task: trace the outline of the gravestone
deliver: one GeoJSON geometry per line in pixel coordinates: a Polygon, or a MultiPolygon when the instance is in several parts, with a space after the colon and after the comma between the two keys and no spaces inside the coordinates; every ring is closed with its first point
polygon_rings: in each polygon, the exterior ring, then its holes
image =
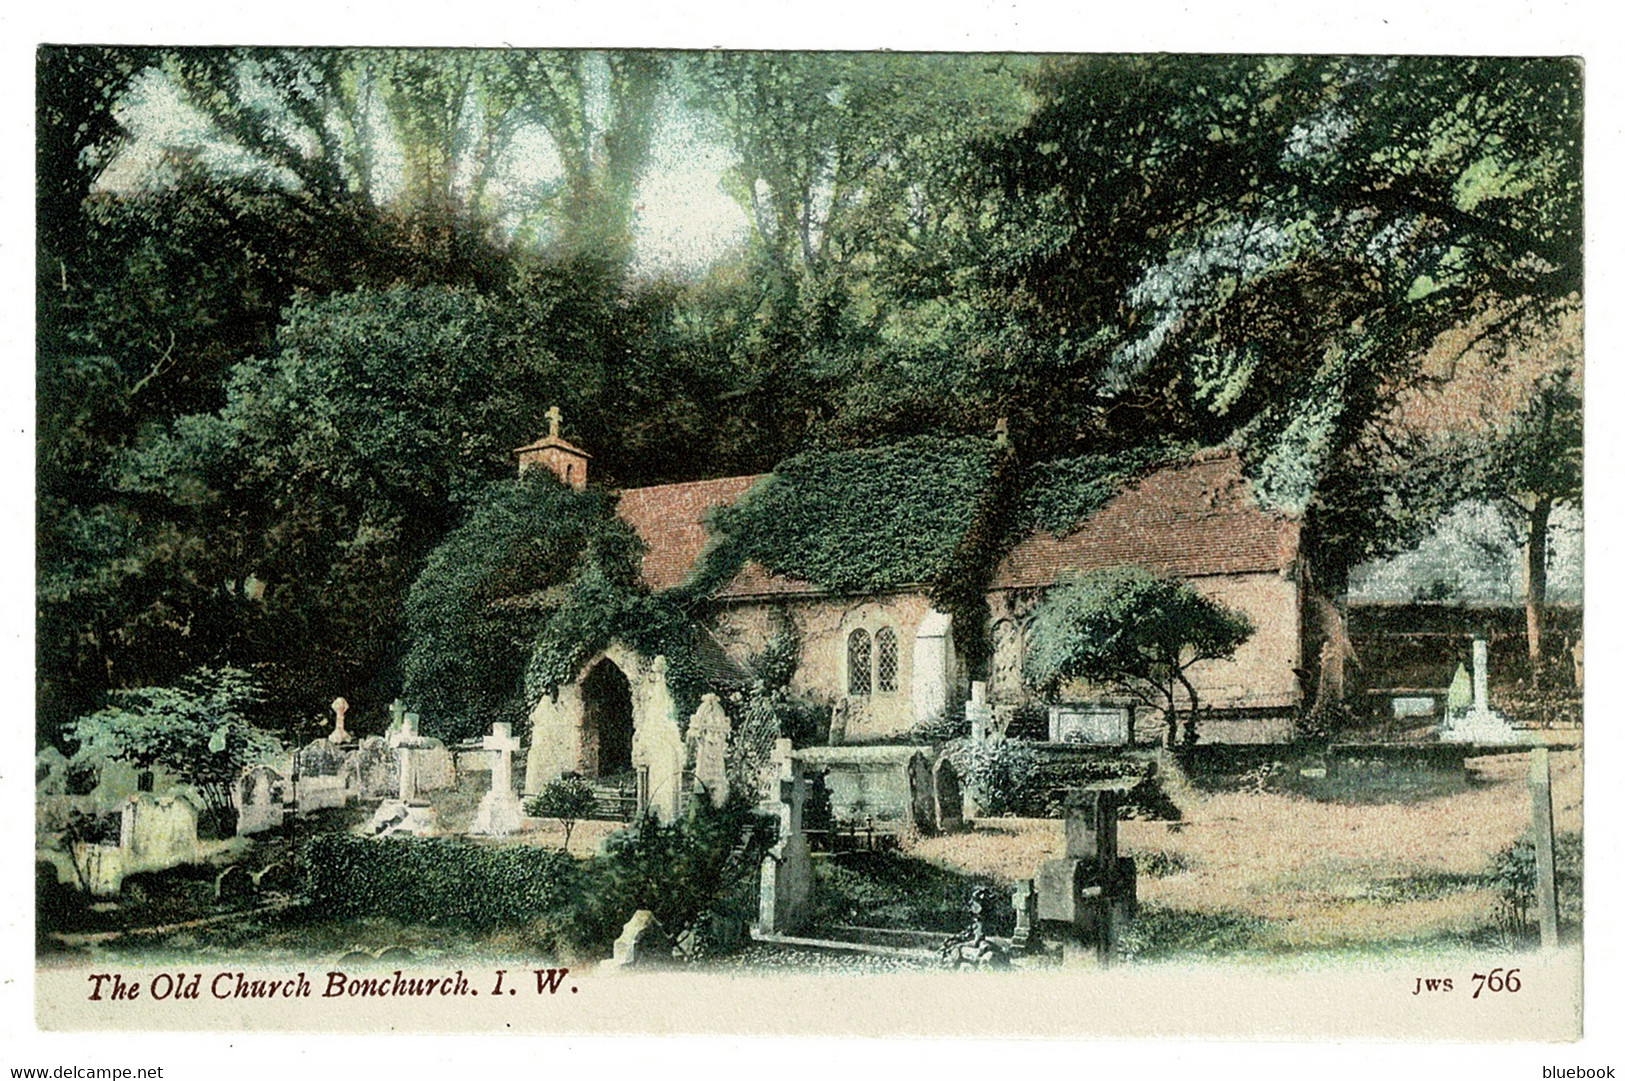
{"type": "Polygon", "coordinates": [[[295,792],[297,814],[306,814],[319,810],[345,806],[348,801],[348,791],[343,774],[346,758],[346,751],[325,737],[320,737],[299,750],[297,754],[298,771],[295,792]]]}
{"type": "Polygon", "coordinates": [[[491,787],[479,804],[470,833],[489,836],[509,836],[519,829],[524,814],[512,786],[511,756],[519,747],[519,741],[512,736],[510,723],[498,722],[493,724],[491,734],[482,739],[483,747],[491,753],[491,787]]]}
{"type": "Polygon", "coordinates": [[[829,746],[838,746],[844,743],[849,723],[851,708],[850,700],[845,696],[839,696],[832,706],[829,734],[827,742],[829,746]]]}
{"type": "Polygon", "coordinates": [[[640,908],[624,926],[621,935],[614,941],[611,966],[615,968],[648,967],[669,964],[672,960],[673,943],[650,910],[640,908]]]}
{"type": "Polygon", "coordinates": [[[403,834],[430,836],[438,832],[437,817],[433,808],[420,801],[416,771],[417,763],[416,752],[436,742],[418,734],[419,717],[412,712],[401,715],[399,724],[391,727],[388,743],[396,750],[399,766],[399,798],[384,800],[368,821],[356,829],[362,835],[380,838],[403,834]]]}
{"type": "Polygon", "coordinates": [[[709,693],[703,696],[699,707],[690,720],[685,741],[695,783],[704,787],[713,806],[720,807],[727,801],[729,790],[727,771],[727,748],[732,729],[731,723],[717,695],[709,693]]]}
{"type": "Polygon", "coordinates": [[[214,899],[218,902],[229,902],[242,900],[254,896],[255,886],[248,872],[240,864],[234,864],[225,868],[216,876],[214,886],[214,899]]]}
{"type": "Polygon", "coordinates": [[[1049,712],[1050,742],[1093,745],[1127,745],[1132,739],[1131,712],[1125,707],[1090,705],[1086,706],[1051,706],[1049,712]]]}
{"type": "Polygon", "coordinates": [[[126,800],[121,813],[119,847],[123,854],[123,873],[127,875],[140,872],[163,870],[197,860],[200,854],[197,831],[201,800],[185,791],[163,796],[140,792],[126,800]]]}
{"type": "Polygon", "coordinates": [[[320,737],[299,750],[298,755],[298,768],[301,779],[313,777],[338,777],[342,770],[346,759],[345,751],[325,737],[320,737]]]}
{"type": "Polygon", "coordinates": [[[353,742],[354,738],[345,730],[344,717],[349,708],[347,700],[342,697],[336,697],[330,707],[335,715],[335,728],[327,737],[330,742],[336,745],[343,745],[353,742]]]}
{"type": "Polygon", "coordinates": [[[950,759],[945,755],[938,759],[932,769],[936,821],[938,829],[944,833],[958,830],[963,827],[964,811],[963,790],[955,767],[950,759]]]}
{"type": "Polygon", "coordinates": [[[1558,916],[1556,886],[1554,821],[1552,807],[1549,750],[1545,745],[1533,748],[1530,756],[1529,783],[1531,802],[1531,832],[1535,855],[1535,894],[1541,945],[1542,949],[1552,949],[1558,945],[1558,916]]]}
{"type": "Polygon", "coordinates": [[[1109,961],[1116,942],[1133,914],[1136,901],[1135,872],[1132,858],[1118,857],[1117,814],[1119,795],[1115,788],[1074,788],[1065,796],[1065,856],[1041,863],[1036,880],[1036,917],[1040,927],[1060,936],[1064,944],[1092,949],[1097,960],[1109,961]]]}
{"type": "Polygon", "coordinates": [[[939,830],[939,824],[936,809],[936,797],[933,770],[924,755],[917,752],[909,757],[907,766],[909,785],[912,824],[920,833],[933,834],[939,830]]]}
{"type": "Polygon", "coordinates": [[[777,842],[764,858],[760,883],[758,917],[762,932],[784,934],[800,930],[810,918],[813,886],[811,855],[803,829],[803,816],[807,787],[801,762],[793,756],[789,739],[780,739],[775,746],[775,759],[780,765],[777,811],[779,821],[777,842]]]}
{"type": "Polygon", "coordinates": [[[292,893],[297,885],[297,878],[289,864],[282,861],[276,861],[268,865],[252,876],[253,882],[257,891],[271,891],[281,893],[292,893]]]}
{"type": "Polygon", "coordinates": [[[362,739],[354,755],[358,796],[365,800],[400,798],[400,770],[398,758],[391,750],[386,740],[378,736],[369,736],[362,739]]]}
{"type": "Polygon", "coordinates": [[[1466,711],[1453,710],[1448,713],[1440,733],[1440,739],[1445,742],[1473,743],[1497,745],[1517,744],[1520,740],[1517,733],[1505,719],[1488,707],[1488,659],[1487,642],[1481,638],[1474,638],[1472,644],[1473,667],[1472,680],[1472,703],[1466,711]]]}
{"type": "Polygon", "coordinates": [[[679,728],[676,704],[667,682],[668,661],[663,655],[657,655],[632,687],[634,727],[632,746],[632,763],[639,776],[639,811],[651,810],[661,822],[669,824],[678,820],[682,813],[683,770],[686,751],[679,728]]]}
{"type": "Polygon", "coordinates": [[[239,778],[234,788],[234,802],[238,811],[237,832],[240,837],[282,827],[285,815],[286,781],[278,772],[268,766],[260,765],[248,769],[239,778]]]}

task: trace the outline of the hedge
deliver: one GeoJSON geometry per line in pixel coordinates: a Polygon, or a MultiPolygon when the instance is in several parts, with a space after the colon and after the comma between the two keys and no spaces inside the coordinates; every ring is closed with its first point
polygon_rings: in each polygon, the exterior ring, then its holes
{"type": "Polygon", "coordinates": [[[370,838],[328,833],[308,839],[303,855],[312,910],[326,917],[380,916],[408,923],[453,925],[480,928],[523,923],[562,912],[577,901],[583,870],[575,859],[558,850],[511,845],[498,847],[443,838],[370,838]]]}

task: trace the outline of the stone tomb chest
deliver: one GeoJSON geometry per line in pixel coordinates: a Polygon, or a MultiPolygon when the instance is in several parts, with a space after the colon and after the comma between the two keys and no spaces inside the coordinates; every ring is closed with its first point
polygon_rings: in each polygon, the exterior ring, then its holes
{"type": "MultiPolygon", "coordinates": [[[[916,746],[842,746],[799,748],[794,754],[808,772],[821,773],[829,794],[831,818],[837,825],[899,833],[909,829],[935,833],[940,827],[935,780],[928,748],[916,746]]],[[[953,818],[959,818],[957,806],[953,818]]]]}
{"type": "Polygon", "coordinates": [[[1133,718],[1131,708],[1106,705],[1060,705],[1049,708],[1049,742],[1094,745],[1127,745],[1133,741],[1133,718]]]}

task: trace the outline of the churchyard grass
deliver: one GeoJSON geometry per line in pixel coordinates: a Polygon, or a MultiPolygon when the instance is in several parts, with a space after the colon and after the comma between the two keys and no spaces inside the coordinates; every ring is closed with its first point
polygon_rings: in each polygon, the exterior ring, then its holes
{"type": "MultiPolygon", "coordinates": [[[[1119,825],[1121,852],[1141,860],[1139,924],[1129,945],[1137,958],[1197,961],[1220,955],[1300,957],[1307,952],[1363,954],[1509,942],[1495,863],[1528,829],[1527,755],[1504,755],[1471,760],[1472,782],[1450,793],[1374,802],[1322,801],[1291,793],[1264,791],[1203,792],[1195,786],[1180,793],[1181,821],[1125,820],[1119,825]]],[[[905,846],[906,855],[958,873],[1013,881],[1064,850],[1061,824],[1053,819],[985,819],[969,832],[921,839],[905,846]]],[[[1579,752],[1553,753],[1553,803],[1559,835],[1577,835],[1581,827],[1581,766],[1579,752]]]]}
{"type": "MultiPolygon", "coordinates": [[[[1120,823],[1120,848],[1139,862],[1139,917],[1121,947],[1125,959],[1135,963],[1228,961],[1295,964],[1315,955],[1326,960],[1432,953],[1460,947],[1503,948],[1527,941],[1509,928],[1508,888],[1516,868],[1504,856],[1528,828],[1527,756],[1503,755],[1471,760],[1471,782],[1449,791],[1419,790],[1380,802],[1319,800],[1291,791],[1178,787],[1179,821],[1131,819],[1120,823]]],[[[817,921],[949,933],[964,926],[967,899],[976,885],[1008,886],[1063,850],[1062,825],[1056,819],[984,818],[965,831],[930,837],[906,837],[893,849],[818,858],[817,921]]],[[[343,916],[304,910],[105,942],[96,949],[123,956],[285,960],[402,948],[416,959],[551,959],[556,928],[541,920],[486,927],[449,926],[441,920],[402,922],[358,911],[343,916]]],[[[1578,870],[1581,762],[1577,751],[1552,755],[1554,809],[1562,856],[1578,870]]],[[[169,901],[202,896],[208,878],[186,870],[140,884],[154,912],[185,914],[169,901]]],[[[594,853],[619,824],[591,821],[578,824],[569,851],[578,861],[594,853]]],[[[559,850],[563,827],[546,823],[501,843],[559,850]]],[[[726,964],[795,965],[798,958],[755,946],[726,964]]],[[[1564,934],[1577,934],[1578,896],[1565,896],[1564,934]]],[[[1001,914],[989,922],[990,933],[1009,933],[1001,914]]],[[[62,954],[42,942],[42,964],[62,954]]],[[[266,860],[274,857],[270,839],[256,842],[266,860]]]]}

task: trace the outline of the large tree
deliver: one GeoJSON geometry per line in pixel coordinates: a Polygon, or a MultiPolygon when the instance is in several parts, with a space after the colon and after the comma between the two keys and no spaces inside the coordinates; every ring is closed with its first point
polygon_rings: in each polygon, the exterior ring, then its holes
{"type": "Polygon", "coordinates": [[[1158,576],[1135,566],[1093,573],[1055,586],[1035,608],[1025,668],[1034,686],[1051,694],[1074,679],[1119,687],[1163,714],[1167,724],[1167,747],[1175,747],[1180,730],[1180,690],[1186,697],[1184,743],[1195,743],[1200,700],[1189,673],[1196,664],[1229,658],[1254,631],[1248,617],[1201,595],[1182,581],[1158,576]]]}
{"type": "Polygon", "coordinates": [[[1424,361],[1445,333],[1470,326],[1479,339],[1555,325],[1580,289],[1580,77],[1573,62],[1522,59],[1165,57],[1056,60],[1038,81],[1040,107],[1015,137],[990,144],[983,157],[999,202],[1000,242],[990,250],[984,383],[1038,443],[1139,439],[1148,427],[1212,442],[1233,437],[1249,449],[1252,471],[1265,498],[1314,521],[1318,570],[1333,589],[1354,562],[1401,539],[1386,518],[1398,504],[1408,465],[1391,403],[1405,387],[1428,377],[1424,361]]]}

